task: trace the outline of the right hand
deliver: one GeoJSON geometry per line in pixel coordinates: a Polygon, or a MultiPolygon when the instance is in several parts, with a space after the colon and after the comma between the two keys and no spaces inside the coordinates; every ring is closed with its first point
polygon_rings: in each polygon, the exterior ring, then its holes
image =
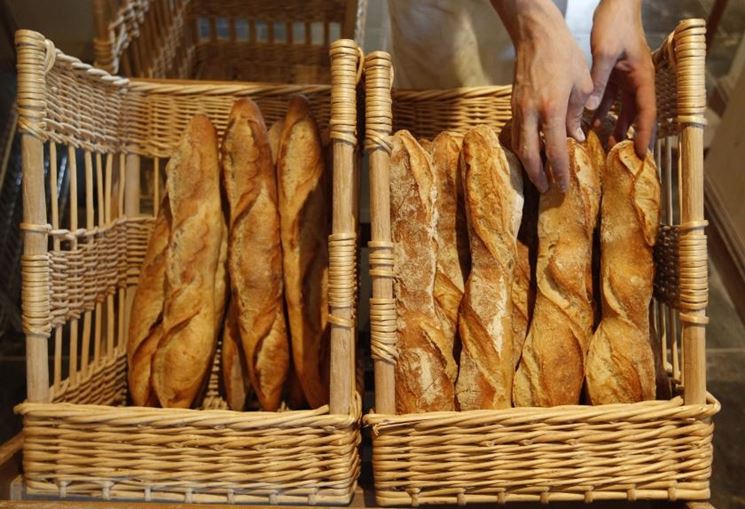
{"type": "Polygon", "coordinates": [[[584,142],[581,122],[584,106],[593,89],[593,83],[588,66],[581,51],[572,36],[560,12],[551,0],[492,0],[511,36],[516,49],[516,61],[512,99],[513,124],[512,144],[530,179],[542,193],[549,189],[549,179],[541,157],[541,133],[548,163],[554,183],[563,191],[567,191],[569,184],[569,161],[566,139],[567,135],[584,142]]]}

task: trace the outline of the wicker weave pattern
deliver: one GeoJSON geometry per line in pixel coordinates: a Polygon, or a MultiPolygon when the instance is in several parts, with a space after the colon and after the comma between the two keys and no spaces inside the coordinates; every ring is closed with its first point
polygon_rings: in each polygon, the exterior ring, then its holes
{"type": "MultiPolygon", "coordinates": [[[[24,185],[30,198],[24,211],[23,310],[24,325],[29,347],[29,401],[16,408],[24,418],[24,477],[26,490],[30,495],[197,502],[347,504],[351,499],[358,479],[361,401],[353,392],[351,357],[348,375],[332,375],[331,385],[348,393],[343,411],[332,414],[329,405],[312,411],[256,412],[228,412],[219,391],[219,359],[216,355],[201,411],[127,407],[126,334],[135,285],[162,193],[162,169],[190,118],[197,112],[208,114],[222,135],[233,101],[247,95],[259,102],[268,123],[282,117],[291,94],[306,94],[321,126],[336,140],[356,142],[356,86],[361,53],[352,40],[335,43],[335,85],[290,85],[131,80],[112,76],[63,54],[39,33],[20,31],[17,35],[19,70],[19,122],[24,144],[24,185]],[[62,153],[73,170],[64,173],[70,198],[59,196],[58,176],[62,153]],[[338,122],[331,122],[332,97],[338,122]],[[55,351],[50,368],[47,344],[55,351]],[[42,170],[46,163],[50,169],[47,179],[42,170]]],[[[335,230],[329,242],[334,265],[329,280],[335,292],[332,305],[354,318],[356,311],[356,226],[347,231],[335,230]]],[[[354,166],[354,149],[334,163],[354,166]]],[[[351,205],[352,188],[334,190],[351,205]]],[[[348,329],[350,323],[338,316],[331,325],[348,329]]]]}
{"type": "Polygon", "coordinates": [[[102,6],[96,9],[97,24],[106,27],[105,36],[100,33],[94,44],[97,65],[113,73],[122,73],[129,76],[216,79],[233,79],[290,83],[328,83],[330,79],[329,43],[337,37],[353,38],[360,43],[366,8],[366,0],[322,0],[273,2],[264,0],[175,0],[122,0],[108,10],[102,6]]]}
{"type": "Polygon", "coordinates": [[[18,46],[27,48],[28,60],[19,64],[19,73],[32,73],[36,76],[46,75],[46,86],[31,97],[19,97],[20,128],[44,141],[52,141],[96,152],[113,153],[131,153],[147,157],[168,157],[188,122],[197,113],[208,114],[221,135],[224,130],[231,104],[238,97],[249,96],[255,99],[261,108],[268,124],[284,116],[287,96],[299,93],[307,95],[320,125],[328,125],[330,106],[328,100],[330,85],[282,85],[235,83],[147,81],[134,81],[108,75],[56,50],[47,39],[43,45],[34,35],[21,32],[18,38],[18,46]]]}
{"type": "MultiPolygon", "coordinates": [[[[706,500],[709,496],[713,425],[710,418],[720,409],[719,403],[705,392],[705,360],[702,346],[708,290],[705,221],[697,220],[695,206],[703,185],[696,180],[703,156],[700,134],[705,106],[703,58],[705,54],[703,20],[682,21],[654,57],[657,70],[658,119],[660,139],[655,151],[663,183],[663,224],[655,256],[656,273],[653,332],[664,347],[663,362],[670,373],[676,396],[669,400],[618,405],[557,407],[393,415],[372,412],[363,419],[373,432],[373,463],[377,502],[384,506],[483,503],[659,499],[706,500]],[[700,392],[691,397],[693,385],[700,392]],[[699,380],[685,379],[694,374],[699,380]]],[[[387,54],[368,54],[366,61],[366,147],[371,153],[371,176],[384,175],[370,186],[380,194],[386,187],[388,140],[392,130],[409,129],[415,136],[431,138],[442,130],[461,132],[485,122],[499,130],[510,117],[510,86],[425,91],[389,90],[392,72],[387,54]]],[[[395,295],[387,290],[376,293],[370,303],[373,356],[376,362],[376,377],[385,381],[389,392],[376,396],[376,404],[393,409],[392,365],[396,363],[396,330],[395,295]]],[[[395,275],[390,238],[380,234],[370,244],[370,270],[374,291],[395,275]]],[[[387,201],[373,198],[372,231],[388,231],[386,215],[390,214],[387,201]]]]}
{"type": "Polygon", "coordinates": [[[501,412],[477,411],[394,416],[369,415],[366,421],[373,426],[377,500],[384,505],[416,505],[426,503],[463,503],[526,501],[586,501],[614,499],[661,498],[670,500],[707,497],[711,471],[712,427],[701,419],[712,416],[719,408],[715,401],[699,406],[683,406],[680,397],[669,401],[658,401],[637,405],[612,405],[603,407],[517,408],[501,412]]]}

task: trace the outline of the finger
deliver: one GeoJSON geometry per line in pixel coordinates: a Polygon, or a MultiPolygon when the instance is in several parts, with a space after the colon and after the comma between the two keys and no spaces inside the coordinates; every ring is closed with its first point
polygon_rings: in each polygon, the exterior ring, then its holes
{"type": "Polygon", "coordinates": [[[540,155],[540,149],[538,131],[537,113],[533,110],[524,112],[516,116],[513,128],[513,145],[516,149],[516,152],[529,178],[541,193],[548,191],[548,181],[543,166],[540,155]]]}
{"type": "Polygon", "coordinates": [[[622,100],[621,108],[613,135],[613,143],[619,143],[627,138],[629,128],[633,119],[636,117],[636,108],[633,96],[631,96],[624,92],[622,100]]]}
{"type": "Polygon", "coordinates": [[[593,54],[593,63],[591,71],[591,76],[593,83],[594,89],[587,102],[586,107],[590,110],[596,110],[599,106],[604,96],[610,75],[616,63],[616,59],[599,53],[593,54]]]}
{"type": "Polygon", "coordinates": [[[592,82],[588,74],[580,87],[575,87],[570,95],[566,119],[566,127],[568,135],[573,137],[580,142],[585,142],[585,135],[582,129],[582,118],[584,110],[584,106],[593,88],[592,82]]]}
{"type": "Polygon", "coordinates": [[[554,181],[562,192],[566,192],[569,185],[569,160],[567,146],[565,126],[563,122],[564,115],[553,114],[549,110],[542,120],[542,129],[544,136],[546,153],[547,159],[551,169],[551,173],[554,181]]]}
{"type": "Polygon", "coordinates": [[[647,148],[651,145],[655,127],[656,117],[656,102],[654,84],[654,78],[652,74],[651,79],[646,79],[639,84],[636,91],[635,104],[637,112],[635,123],[636,130],[635,139],[635,148],[637,155],[641,158],[646,157],[647,148]]]}
{"type": "Polygon", "coordinates": [[[595,130],[601,128],[604,120],[607,116],[617,97],[617,90],[612,82],[607,86],[605,94],[599,106],[593,116],[592,126],[595,130]]]}

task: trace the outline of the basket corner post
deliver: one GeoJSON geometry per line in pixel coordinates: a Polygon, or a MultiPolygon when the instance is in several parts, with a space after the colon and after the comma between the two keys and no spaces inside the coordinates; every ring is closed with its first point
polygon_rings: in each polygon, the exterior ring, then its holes
{"type": "Polygon", "coordinates": [[[396,344],[396,325],[395,302],[393,295],[394,260],[390,218],[390,161],[392,125],[392,105],[391,90],[393,71],[390,54],[382,51],[375,51],[366,56],[364,72],[365,76],[365,147],[369,155],[371,238],[369,245],[369,269],[372,285],[372,297],[370,301],[371,350],[374,361],[375,391],[375,412],[383,414],[395,414],[395,364],[397,355],[396,344]]]}
{"type": "Polygon", "coordinates": [[[341,38],[330,45],[331,73],[331,100],[330,137],[332,141],[333,163],[332,229],[328,241],[329,258],[328,297],[331,350],[330,366],[331,378],[329,400],[329,411],[333,414],[349,415],[357,412],[354,407],[357,288],[357,233],[358,209],[357,188],[358,173],[355,159],[357,140],[357,124],[356,93],[361,57],[361,53],[355,41],[341,38]]]}
{"type": "Polygon", "coordinates": [[[49,402],[49,395],[48,339],[51,331],[49,293],[50,279],[47,250],[50,227],[47,223],[46,196],[44,172],[44,139],[43,120],[46,113],[46,84],[45,75],[54,62],[54,46],[40,33],[29,30],[18,30],[15,35],[18,83],[17,88],[18,124],[21,134],[21,153],[23,176],[23,221],[21,228],[23,235],[22,278],[22,322],[26,340],[27,399],[31,402],[49,402]]]}
{"type": "Polygon", "coordinates": [[[679,248],[681,285],[680,292],[680,314],[683,357],[684,400],[686,404],[705,404],[707,396],[706,389],[706,369],[705,328],[708,321],[706,310],[708,303],[708,266],[707,239],[705,233],[706,222],[704,216],[704,158],[703,133],[705,124],[706,98],[705,82],[706,32],[705,20],[699,19],[682,20],[676,28],[674,36],[674,48],[677,88],[677,120],[680,127],[680,156],[682,171],[681,189],[680,244],[679,248]]]}

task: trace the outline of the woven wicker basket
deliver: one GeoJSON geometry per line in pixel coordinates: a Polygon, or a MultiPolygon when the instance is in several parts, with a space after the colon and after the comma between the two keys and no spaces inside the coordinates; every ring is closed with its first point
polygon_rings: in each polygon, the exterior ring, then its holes
{"type": "Polygon", "coordinates": [[[27,495],[197,502],[347,504],[351,499],[359,472],[360,401],[354,389],[354,311],[356,307],[356,86],[361,72],[361,52],[353,41],[341,40],[331,45],[332,85],[284,85],[123,79],[89,66],[56,50],[53,44],[35,31],[17,32],[19,128],[22,134],[24,192],[23,323],[27,337],[28,401],[16,407],[24,420],[24,487],[27,495]],[[140,210],[147,202],[158,206],[162,179],[159,175],[188,121],[197,111],[208,115],[222,134],[231,105],[237,97],[251,96],[258,102],[268,123],[282,117],[291,94],[304,93],[334,147],[334,195],[329,274],[332,380],[329,406],[307,411],[229,412],[217,389],[216,369],[202,410],[127,407],[126,342],[130,306],[153,221],[154,210],[140,210]],[[61,156],[76,170],[63,173],[69,181],[69,214],[60,209],[65,202],[58,192],[61,156]],[[152,194],[144,197],[139,181],[146,170],[154,173],[152,194]],[[48,179],[44,175],[45,162],[50,165],[48,179]]]}
{"type": "Polygon", "coordinates": [[[395,275],[391,241],[388,167],[391,130],[408,129],[418,137],[432,137],[442,130],[464,131],[477,124],[489,123],[499,129],[510,117],[510,87],[489,87],[436,91],[391,91],[391,65],[389,55],[379,52],[366,56],[366,147],[370,152],[372,224],[370,271],[373,282],[371,309],[372,345],[376,371],[376,410],[363,419],[372,428],[374,473],[377,502],[382,505],[455,504],[522,501],[583,501],[621,499],[708,499],[711,468],[713,425],[710,418],[720,409],[717,401],[706,393],[704,340],[707,296],[707,258],[703,216],[703,157],[705,28],[703,19],[683,21],[655,54],[659,115],[656,155],[663,182],[664,223],[655,262],[657,275],[653,322],[676,395],[671,400],[601,406],[571,406],[395,415],[393,370],[396,357],[396,319],[392,280],[395,275]]]}
{"type": "Polygon", "coordinates": [[[285,0],[280,2],[269,0],[94,0],[94,15],[97,35],[94,44],[96,66],[114,74],[159,78],[189,78],[294,83],[330,83],[328,48],[330,42],[340,37],[354,39],[361,46],[367,0],[285,0]]]}

